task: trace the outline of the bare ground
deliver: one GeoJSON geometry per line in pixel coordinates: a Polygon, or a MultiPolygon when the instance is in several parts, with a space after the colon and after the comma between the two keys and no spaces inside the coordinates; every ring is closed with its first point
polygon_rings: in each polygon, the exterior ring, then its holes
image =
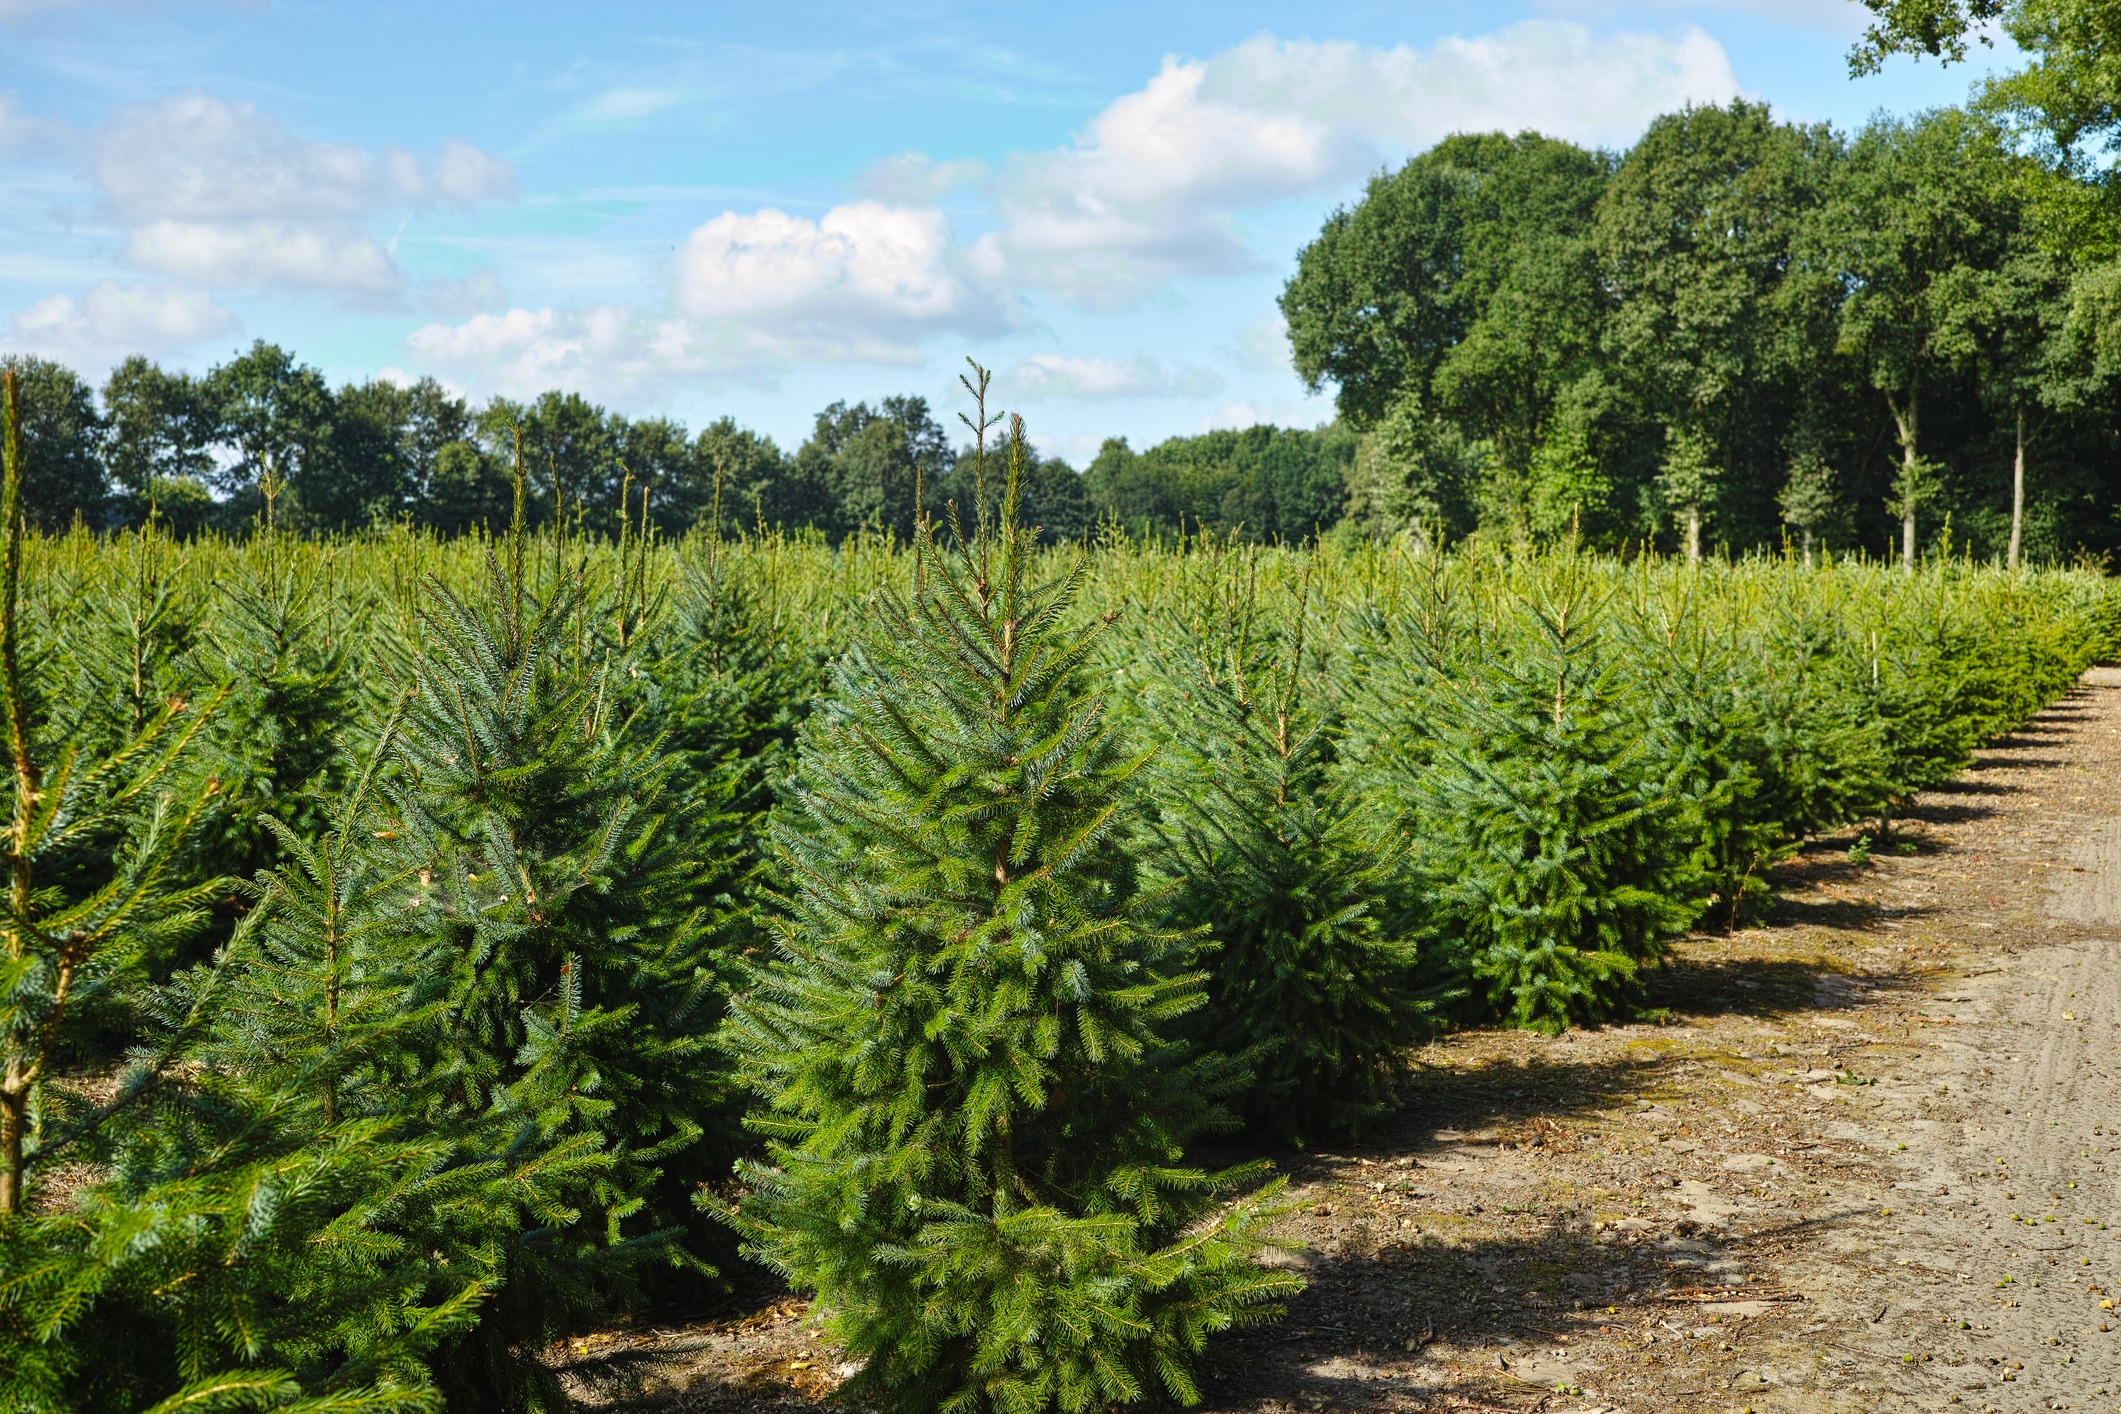
{"type": "MultiPolygon", "coordinates": [[[[1615,1026],[1548,1039],[1517,1032],[1464,1032],[1426,1049],[1400,1119],[1365,1145],[1285,1160],[1300,1207],[1285,1223],[1310,1286],[1281,1323],[1218,1340],[1204,1365],[1205,1410],[1220,1414],[1323,1410],[1758,1411],[2121,1409],[2121,1211],[2112,1174],[2121,1159],[2121,670],[2101,669],[2022,732],[1992,745],[1953,787],[1924,798],[1896,848],[1851,863],[1848,838],[1822,841],[1782,868],[1769,926],[1685,940],[1654,986],[1667,1024],[1615,1026]]],[[[586,1379],[624,1366],[647,1406],[679,1412],[819,1409],[845,1368],[785,1296],[731,1319],[674,1329],[613,1332],[553,1353],[586,1379]]]]}

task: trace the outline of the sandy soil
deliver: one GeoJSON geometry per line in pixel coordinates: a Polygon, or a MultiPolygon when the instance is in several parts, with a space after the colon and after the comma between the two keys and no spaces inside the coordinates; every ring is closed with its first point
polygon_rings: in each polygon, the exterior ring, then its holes
{"type": "MultiPolygon", "coordinates": [[[[1902,842],[1852,863],[1850,837],[1820,842],[1777,873],[1779,901],[1766,926],[1687,939],[1655,984],[1667,1021],[1544,1037],[1468,1032],[1426,1049],[1399,1120],[1365,1145],[1285,1158],[1299,1206],[1286,1222],[1309,1286],[1281,1324],[1219,1341],[1202,1372],[1212,1414],[1323,1410],[1778,1411],[2121,1409],[2121,1215],[2112,1174],[2121,1158],[2121,670],[2101,669],[2022,733],[1993,745],[1953,788],[1924,798],[1902,842]]],[[[585,1376],[626,1366],[648,1407],[703,1411],[819,1408],[841,1371],[790,1298],[725,1321],[607,1334],[554,1353],[585,1376]]]]}

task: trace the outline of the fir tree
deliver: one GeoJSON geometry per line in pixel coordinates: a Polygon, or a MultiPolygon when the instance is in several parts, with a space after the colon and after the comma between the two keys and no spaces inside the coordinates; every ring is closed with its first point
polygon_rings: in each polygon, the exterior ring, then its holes
{"type": "Polygon", "coordinates": [[[1698,580],[1691,580],[1647,596],[1616,626],[1650,760],[1689,818],[1681,828],[1693,841],[1695,907],[1717,900],[1722,923],[1733,928],[1768,897],[1766,871],[1788,853],[1785,792],[1778,788],[1782,765],[1771,745],[1769,704],[1740,656],[1745,650],[1733,621],[1720,621],[1703,601],[1698,580]]]}
{"type": "Polygon", "coordinates": [[[373,1134],[340,1130],[304,1144],[308,1132],[235,1112],[195,1091],[172,1096],[170,1077],[204,1024],[213,988],[197,987],[194,1004],[150,1017],[149,1037],[104,1099],[65,1084],[58,1073],[85,1005],[138,977],[139,962],[199,923],[206,886],[174,887],[172,865],[204,801],[181,812],[163,796],[216,703],[169,703],[111,755],[60,748],[46,770],[39,728],[22,688],[18,615],[23,543],[12,374],[4,386],[4,478],[0,478],[0,717],[13,770],[13,818],[5,839],[10,887],[0,932],[0,1304],[0,1405],[29,1414],[118,1414],[146,1407],[360,1411],[364,1414],[432,1409],[423,1373],[405,1364],[421,1333],[461,1319],[462,1294],[382,1330],[377,1306],[417,1306],[419,1287],[397,1271],[354,1304],[318,1299],[345,1293],[347,1268],[375,1264],[376,1247],[339,1227],[348,1187],[370,1194],[370,1208],[398,1208],[433,1164],[373,1134]],[[35,1180],[65,1164],[90,1177],[68,1204],[39,1193],[35,1180]],[[105,834],[122,841],[91,889],[74,891],[95,853],[77,846],[105,834]],[[72,856],[71,883],[52,886],[38,876],[40,862],[72,856]]]}
{"type": "Polygon", "coordinates": [[[9,888],[0,922],[0,1184],[0,1224],[24,1210],[32,1164],[41,1159],[37,1132],[44,1094],[82,1013],[139,969],[143,959],[200,924],[204,886],[173,888],[170,867],[205,801],[179,806],[165,793],[179,762],[219,702],[170,701],[114,752],[88,756],[62,747],[48,766],[23,685],[18,606],[23,571],[22,475],[13,373],[5,376],[0,485],[0,715],[13,775],[11,817],[3,841],[9,888]],[[39,877],[40,864],[66,865],[59,886],[39,877]]]}
{"type": "Polygon", "coordinates": [[[1195,1399],[1191,1363],[1212,1331],[1262,1317],[1296,1283],[1255,1266],[1270,1194],[1222,1201],[1259,1174],[1251,1167],[1210,1175],[1180,1166],[1184,1141],[1216,1117],[1202,1095],[1214,1084],[1162,1031],[1202,1001],[1201,978],[1180,968],[1187,940],[1149,925],[1112,826],[1142,762],[1121,752],[1086,681],[1097,630],[1067,628],[1083,565],[1047,584],[1032,583],[1031,532],[1017,522],[1023,442],[1015,422],[999,524],[979,527],[946,554],[929,524],[920,526],[911,592],[878,591],[836,676],[837,694],[806,732],[793,801],[774,838],[793,892],[775,925],[781,952],[732,1000],[730,1034],[748,1081],[772,1106],[757,1122],[771,1157],[739,1170],[748,1192],[726,1215],[757,1257],[816,1295],[834,1336],[862,1365],[851,1392],[893,1411],[1082,1410],[1164,1394],[1195,1399]]]}
{"type": "Polygon", "coordinates": [[[550,1407],[559,1399],[548,1373],[516,1352],[532,1350],[575,1321],[629,1299],[643,1266],[654,1261],[705,1272],[683,1238],[691,1188],[729,1157],[703,1151],[701,1121],[731,1088],[711,1033],[719,1017],[727,924],[737,902],[707,885],[730,874],[731,832],[694,816],[671,783],[675,763],[626,700],[639,646],[650,638],[647,603],[620,582],[611,601],[594,604],[583,564],[567,565],[556,534],[549,592],[537,594],[520,515],[502,556],[488,552],[486,594],[470,600],[435,580],[422,616],[425,638],[387,791],[390,820],[379,836],[419,882],[407,922],[430,932],[429,957],[444,979],[444,1014],[418,1088],[428,1106],[463,1123],[492,1111],[508,1117],[531,1152],[587,1139],[602,1151],[594,1181],[567,1195],[568,1214],[510,1236],[503,1286],[484,1312],[470,1347],[443,1363],[452,1400],[550,1407]],[[599,642],[599,622],[628,625],[599,642]]]}
{"type": "Polygon", "coordinates": [[[352,726],[359,701],[351,666],[351,643],[335,621],[340,608],[324,583],[325,564],[303,554],[282,533],[266,530],[244,548],[243,570],[220,585],[220,602],[200,627],[198,678],[227,685],[227,699],[202,747],[219,790],[193,839],[191,869],[196,877],[249,878],[287,858],[284,838],[317,839],[330,824],[334,799],[344,784],[341,740],[352,726]]]}
{"type": "Polygon", "coordinates": [[[1414,983],[1415,947],[1380,915],[1405,850],[1357,811],[1355,778],[1334,768],[1339,710],[1323,668],[1306,657],[1310,583],[1308,566],[1288,627],[1272,623],[1257,603],[1257,556],[1229,557],[1203,551],[1192,608],[1156,625],[1158,677],[1147,698],[1163,747],[1150,774],[1161,868],[1177,885],[1173,922],[1205,933],[1215,944],[1208,961],[1210,1003],[1196,1024],[1208,1046],[1249,1059],[1255,1075],[1241,1103],[1244,1116],[1288,1138],[1354,1129],[1381,1109],[1401,1049],[1419,1033],[1430,1001],[1414,983]]]}
{"type": "Polygon", "coordinates": [[[1420,863],[1439,925],[1459,933],[1470,972],[1510,1022],[1547,1031],[1612,1014],[1638,994],[1640,966],[1661,956],[1665,940],[1689,924],[1701,906],[1694,856],[1672,764],[1655,759],[1638,715],[1626,709],[1613,663],[1597,632],[1596,605],[1581,566],[1571,558],[1548,595],[1524,606],[1523,645],[1509,660],[1491,655],[1462,680],[1446,681],[1447,698],[1433,699],[1438,722],[1433,759],[1416,783],[1420,863]]]}

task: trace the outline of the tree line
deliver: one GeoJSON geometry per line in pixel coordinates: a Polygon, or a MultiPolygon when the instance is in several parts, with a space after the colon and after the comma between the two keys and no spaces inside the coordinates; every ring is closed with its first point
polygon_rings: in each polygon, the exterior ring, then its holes
{"type": "MultiPolygon", "coordinates": [[[[920,396],[884,396],[877,404],[836,402],[816,414],[812,434],[792,454],[726,416],[693,433],[669,418],[630,419],[566,390],[475,405],[430,378],[406,384],[379,379],[338,387],[286,350],[262,341],[200,376],[164,369],[141,355],[125,359],[98,390],[69,367],[33,356],[9,359],[20,383],[26,514],[32,527],[57,532],[79,520],[99,530],[139,525],[151,514],[173,532],[245,534],[269,512],[281,530],[338,534],[402,521],[447,534],[506,528],[512,514],[512,468],[521,456],[533,528],[562,513],[577,527],[610,536],[624,519],[675,533],[719,520],[725,531],[811,527],[835,541],[862,528],[908,540],[920,512],[941,519],[953,502],[969,517],[980,490],[973,458],[920,396]]],[[[1024,513],[1048,540],[1082,540],[1106,517],[1142,534],[1205,528],[1254,540],[1297,540],[1338,522],[1355,439],[1344,432],[1261,427],[1173,438],[1137,454],[1124,439],[1108,439],[1085,472],[1031,451],[1024,469],[1024,513]]]]}
{"type": "Polygon", "coordinates": [[[1362,436],[1349,484],[1349,514],[1372,533],[1580,535],[1596,544],[1652,540],[1669,550],[1823,542],[1908,557],[1946,541],[2004,560],[2111,548],[2115,538],[2114,343],[2060,217],[2078,180],[2037,159],[2013,128],[1982,110],[1944,109],[1909,118],[1881,116],[1856,133],[1776,120],[1766,105],[1741,101],[1663,115],[1624,153],[1594,151],[1536,133],[1456,135],[1370,183],[1360,201],[1331,215],[1281,297],[1297,369],[1313,389],[1333,388],[1342,420],[1362,436]]]}

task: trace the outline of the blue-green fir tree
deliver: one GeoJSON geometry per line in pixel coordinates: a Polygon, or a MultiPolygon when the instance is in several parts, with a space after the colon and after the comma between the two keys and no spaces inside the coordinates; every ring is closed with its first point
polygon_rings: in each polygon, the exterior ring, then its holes
{"type": "Polygon", "coordinates": [[[805,732],[793,797],[773,836],[791,890],[775,926],[779,953],[732,998],[729,1034],[746,1078],[770,1107],[756,1122],[768,1154],[739,1170],[746,1193],[724,1212],[755,1256],[816,1296],[831,1335],[861,1364],[851,1396],[892,1411],[1086,1410],[1155,1396],[1194,1399],[1193,1361],[1214,1331],[1266,1317],[1295,1282],[1256,1265],[1274,1188],[1244,1196],[1262,1175],[1250,1166],[1211,1175],[1182,1165],[1185,1140],[1220,1118],[1209,1098],[1228,1075],[1167,1039],[1167,1029],[1204,999],[1184,935],[1153,926],[1113,826],[1143,763],[1115,740],[1088,674],[1099,625],[1070,622],[1083,567],[1035,582],[1032,534],[1018,522],[1023,433],[1014,423],[999,521],[965,528],[948,550],[929,524],[916,534],[914,583],[873,596],[826,705],[805,732]]]}
{"type": "Polygon", "coordinates": [[[1415,818],[1426,896],[1437,926],[1456,936],[1469,977],[1509,1022],[1548,1031],[1612,1015],[1639,997],[1642,966],[1661,957],[1667,940],[1694,921],[1703,900],[1690,817],[1681,797],[1683,762],[1660,758],[1645,737],[1641,716],[1627,705],[1586,577],[1568,564],[1539,601],[1523,604],[1515,652],[1490,652],[1461,678],[1435,677],[1433,756],[1415,784],[1415,818]]]}
{"type": "Polygon", "coordinates": [[[519,1146],[540,1150],[586,1139],[601,1152],[592,1179],[567,1194],[567,1208],[509,1235],[502,1281],[464,1347],[438,1362],[452,1403],[558,1408],[560,1392],[528,1352],[571,1326],[637,1298],[639,1277],[657,1267],[708,1275],[695,1250],[707,1226],[690,1202],[691,1189],[730,1161],[699,1141],[732,1082],[712,1035],[720,1015],[728,922],[737,902],[715,886],[732,875],[735,829],[674,787],[675,764],[625,689],[652,627],[650,604],[622,579],[597,599],[582,556],[530,545],[518,513],[516,530],[489,558],[486,591],[470,598],[431,582],[422,619],[424,638],[385,795],[389,820],[376,834],[414,881],[404,923],[428,932],[428,955],[442,982],[442,1018],[417,1086],[424,1105],[461,1123],[496,1114],[516,1125],[519,1146]]]}
{"type": "Polygon", "coordinates": [[[1341,710],[1327,667],[1305,653],[1310,614],[1308,570],[1287,624],[1259,610],[1256,555],[1228,556],[1203,547],[1190,571],[1199,582],[1186,607],[1155,627],[1155,675],[1144,696],[1163,747],[1149,773],[1158,870],[1173,880],[1172,922],[1206,936],[1209,1002],[1194,1023],[1206,1045],[1246,1060],[1253,1074],[1238,1107],[1247,1120],[1286,1139],[1352,1131],[1382,1110],[1402,1051],[1422,1032],[1432,999],[1417,980],[1415,939],[1387,907],[1406,851],[1392,828],[1379,829],[1356,806],[1357,778],[1335,768],[1341,710]]]}

